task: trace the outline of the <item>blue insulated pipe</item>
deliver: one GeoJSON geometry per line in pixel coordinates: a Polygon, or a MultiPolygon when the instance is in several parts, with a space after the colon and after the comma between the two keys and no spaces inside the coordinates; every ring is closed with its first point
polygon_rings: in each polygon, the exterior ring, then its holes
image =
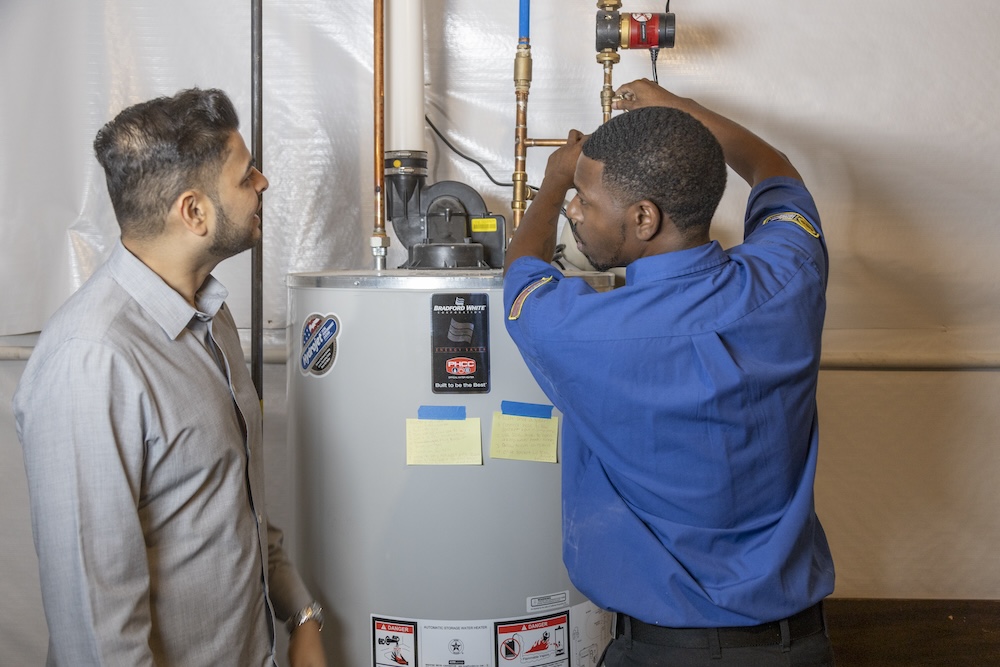
{"type": "Polygon", "coordinates": [[[530,9],[530,0],[520,0],[519,27],[519,43],[529,43],[530,9]]]}

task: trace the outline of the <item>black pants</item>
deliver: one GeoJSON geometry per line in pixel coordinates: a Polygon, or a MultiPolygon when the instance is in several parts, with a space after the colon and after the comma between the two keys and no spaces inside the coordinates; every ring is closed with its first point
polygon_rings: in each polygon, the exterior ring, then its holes
{"type": "Polygon", "coordinates": [[[603,665],[607,667],[834,667],[834,658],[825,625],[818,631],[799,636],[789,630],[788,621],[779,622],[778,638],[773,644],[752,646],[731,646],[724,639],[721,643],[713,631],[695,630],[690,633],[696,641],[688,642],[684,632],[679,633],[679,641],[674,641],[676,635],[671,635],[661,642],[654,627],[644,626],[645,632],[632,632],[632,620],[619,615],[617,637],[608,648],[603,665]],[[699,638],[707,634],[708,638],[704,643],[699,638]],[[684,645],[701,643],[705,646],[684,645]]]}

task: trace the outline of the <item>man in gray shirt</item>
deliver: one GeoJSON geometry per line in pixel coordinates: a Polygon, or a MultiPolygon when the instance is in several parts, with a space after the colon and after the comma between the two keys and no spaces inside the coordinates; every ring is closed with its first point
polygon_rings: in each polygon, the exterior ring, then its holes
{"type": "Polygon", "coordinates": [[[235,323],[224,301],[228,291],[209,274],[220,261],[254,246],[260,237],[259,200],[269,181],[256,168],[238,130],[237,113],[223,91],[193,89],[126,108],[100,131],[93,145],[104,170],[122,237],[106,263],[65,303],[46,325],[14,396],[14,411],[28,478],[35,544],[39,559],[43,599],[50,635],[48,665],[275,666],[275,616],[293,628],[288,656],[293,667],[326,665],[319,633],[323,616],[283,551],[280,533],[265,516],[261,409],[246,367],[235,323]]]}

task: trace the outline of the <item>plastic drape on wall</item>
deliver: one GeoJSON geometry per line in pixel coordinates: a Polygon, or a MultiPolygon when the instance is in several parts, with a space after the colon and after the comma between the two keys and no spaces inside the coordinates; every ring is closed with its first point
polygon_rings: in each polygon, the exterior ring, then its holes
{"type": "MultiPolygon", "coordinates": [[[[677,46],[659,56],[659,80],[754,129],[789,155],[817,197],[833,260],[825,344],[863,345],[870,333],[892,350],[938,338],[954,354],[1000,349],[1000,224],[1000,126],[993,118],[1000,99],[999,44],[1000,5],[992,0],[844,2],[676,0],[677,46]]],[[[98,128],[127,104],[192,86],[224,88],[234,97],[250,144],[250,11],[248,2],[178,0],[0,0],[0,335],[34,331],[107,255],[118,233],[91,144],[98,128]]],[[[817,499],[839,563],[838,593],[849,596],[1000,597],[994,545],[1000,537],[996,511],[996,373],[882,374],[825,373],[820,394],[824,443],[817,499]]],[[[371,266],[367,242],[373,220],[371,4],[323,0],[264,1],[264,169],[271,182],[264,210],[264,326],[281,331],[286,316],[284,276],[290,272],[371,266]]],[[[426,0],[425,112],[454,145],[483,162],[501,182],[513,169],[513,58],[517,34],[517,0],[426,0]]],[[[529,136],[564,137],[569,128],[591,131],[599,121],[600,72],[593,50],[595,3],[589,0],[535,0],[532,16],[534,75],[529,104],[529,136]]],[[[46,640],[37,584],[16,567],[34,568],[23,475],[9,409],[0,421],[0,483],[13,502],[0,503],[10,549],[1,553],[0,592],[9,612],[0,622],[4,664],[40,664],[46,640]]],[[[493,211],[509,216],[510,189],[497,186],[427,132],[432,181],[459,180],[479,189],[493,211]]],[[[249,326],[249,253],[218,267],[240,325],[249,326]]],[[[746,189],[733,174],[713,231],[724,246],[738,243],[746,189]]],[[[624,52],[614,75],[617,83],[651,74],[648,52],[624,52]]],[[[4,362],[0,393],[8,403],[24,362],[4,362]]],[[[529,181],[539,183],[548,149],[529,149],[529,181]]],[[[624,11],[661,11],[664,4],[625,0],[624,11]]],[[[402,248],[392,246],[389,265],[399,264],[402,248]]]]}
{"type": "MultiPolygon", "coordinates": [[[[996,250],[1000,244],[997,150],[1000,128],[992,120],[1000,86],[990,67],[1000,50],[988,33],[1000,17],[1000,8],[987,1],[952,3],[946,12],[905,1],[796,4],[793,12],[780,0],[738,4],[716,1],[677,4],[677,47],[661,51],[658,69],[661,82],[735,117],[787,152],[816,192],[833,258],[828,330],[999,328],[996,250]]],[[[249,139],[250,20],[247,2],[56,2],[52,0],[7,0],[0,5],[0,63],[4,93],[0,98],[0,281],[0,334],[37,330],[57,305],[84,280],[108,252],[118,232],[90,146],[95,131],[126,104],[193,85],[223,87],[235,98],[249,139]]],[[[265,198],[264,327],[281,329],[285,310],[284,277],[288,272],[370,266],[367,237],[373,224],[371,4],[302,0],[264,3],[264,169],[272,184],[265,198]]],[[[483,162],[500,181],[508,182],[513,166],[513,60],[517,31],[517,1],[429,0],[425,8],[425,112],[456,146],[483,162]]],[[[534,2],[532,21],[534,76],[529,103],[529,137],[562,137],[571,126],[589,132],[599,121],[600,67],[594,59],[592,2],[534,2]]],[[[492,210],[509,216],[511,189],[494,186],[475,166],[456,157],[427,130],[432,170],[428,181],[461,180],[480,190],[492,210]]],[[[249,325],[249,254],[225,263],[219,270],[243,327],[249,325]]],[[[735,177],[717,218],[715,236],[727,245],[738,241],[744,190],[735,177]]],[[[622,51],[615,83],[651,74],[648,52],[622,51]]],[[[529,181],[539,182],[548,149],[529,149],[529,181]]],[[[661,8],[625,2],[623,11],[656,11],[661,8]]],[[[402,257],[398,244],[390,250],[390,266],[402,257]]]]}

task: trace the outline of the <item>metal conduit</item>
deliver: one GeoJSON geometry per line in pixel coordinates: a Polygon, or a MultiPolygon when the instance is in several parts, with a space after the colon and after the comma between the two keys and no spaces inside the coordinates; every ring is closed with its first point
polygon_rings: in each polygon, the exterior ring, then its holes
{"type": "MultiPolygon", "coordinates": [[[[263,399],[263,306],[262,302],[263,280],[263,235],[264,215],[263,196],[259,214],[262,234],[259,242],[252,248],[251,265],[251,339],[250,352],[252,380],[256,388],[259,401],[263,399]]],[[[262,105],[262,0],[253,0],[252,6],[251,47],[251,86],[252,108],[251,114],[252,154],[257,169],[263,172],[262,105]]]]}

